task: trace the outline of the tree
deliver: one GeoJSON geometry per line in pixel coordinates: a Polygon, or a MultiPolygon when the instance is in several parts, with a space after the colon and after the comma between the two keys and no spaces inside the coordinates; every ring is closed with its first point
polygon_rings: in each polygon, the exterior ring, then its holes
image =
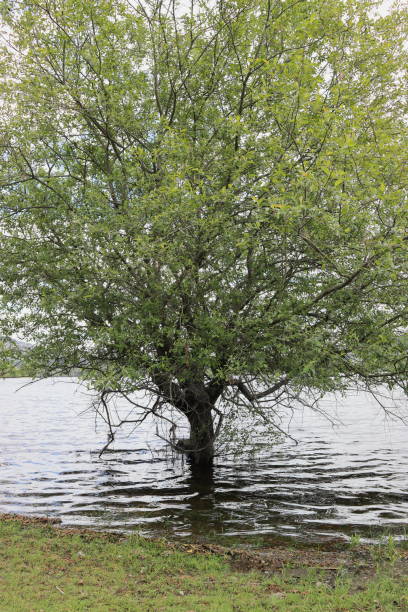
{"type": "Polygon", "coordinates": [[[187,417],[191,439],[175,445],[189,452],[193,461],[206,467],[213,459],[214,441],[226,414],[250,414],[254,420],[273,424],[276,408],[325,393],[358,387],[374,391],[381,383],[407,391],[407,229],[406,176],[403,171],[407,140],[406,107],[406,11],[397,7],[384,17],[375,12],[376,3],[368,0],[226,0],[214,3],[194,0],[186,7],[170,0],[31,0],[2,1],[4,43],[2,48],[1,251],[2,336],[21,337],[32,344],[21,359],[35,376],[47,376],[80,368],[82,378],[99,392],[100,405],[113,437],[115,425],[108,401],[117,394],[136,404],[132,392],[144,390],[149,398],[130,419],[140,423],[149,413],[168,419],[167,406],[187,417]]]}

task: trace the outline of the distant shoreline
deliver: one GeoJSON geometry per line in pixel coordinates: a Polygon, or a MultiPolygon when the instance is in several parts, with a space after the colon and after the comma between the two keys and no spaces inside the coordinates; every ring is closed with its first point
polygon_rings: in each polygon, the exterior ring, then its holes
{"type": "MultiPolygon", "coordinates": [[[[14,376],[0,376],[0,380],[18,379],[23,378],[28,378],[34,380],[37,380],[31,376],[29,375],[16,375],[14,376]]],[[[64,375],[51,376],[40,379],[36,379],[38,380],[46,380],[54,378],[76,378],[79,376],[77,375],[71,375],[67,374],[65,375],[64,375]]]]}

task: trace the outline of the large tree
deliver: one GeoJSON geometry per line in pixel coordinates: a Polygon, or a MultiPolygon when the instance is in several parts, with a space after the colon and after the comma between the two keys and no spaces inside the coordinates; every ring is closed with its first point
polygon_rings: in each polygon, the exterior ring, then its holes
{"type": "Polygon", "coordinates": [[[397,7],[385,16],[378,15],[372,0],[193,0],[179,5],[171,0],[2,0],[3,44],[1,51],[1,237],[0,286],[3,302],[2,337],[20,337],[32,344],[21,357],[34,376],[46,376],[75,369],[98,393],[113,437],[115,425],[108,400],[117,394],[138,405],[132,392],[146,390],[147,397],[130,420],[139,421],[151,413],[168,419],[168,406],[186,417],[192,434],[184,446],[196,463],[207,465],[214,455],[214,441],[225,413],[250,413],[257,422],[273,423],[276,408],[313,395],[359,387],[375,391],[381,383],[407,391],[408,249],[406,154],[406,11],[397,7]]]}

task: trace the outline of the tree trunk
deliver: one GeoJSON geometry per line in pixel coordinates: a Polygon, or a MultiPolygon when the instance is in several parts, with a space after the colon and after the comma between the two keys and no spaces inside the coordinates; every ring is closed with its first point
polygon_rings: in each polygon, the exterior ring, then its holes
{"type": "Polygon", "coordinates": [[[187,453],[189,458],[193,464],[203,469],[211,467],[214,455],[214,427],[212,410],[214,405],[211,397],[203,385],[192,383],[185,390],[183,411],[189,421],[190,429],[190,438],[187,440],[180,440],[178,444],[180,449],[187,453]]]}
{"type": "Polygon", "coordinates": [[[204,467],[212,465],[214,454],[214,431],[213,418],[210,404],[195,404],[187,415],[190,426],[190,451],[189,456],[193,464],[204,467]]]}

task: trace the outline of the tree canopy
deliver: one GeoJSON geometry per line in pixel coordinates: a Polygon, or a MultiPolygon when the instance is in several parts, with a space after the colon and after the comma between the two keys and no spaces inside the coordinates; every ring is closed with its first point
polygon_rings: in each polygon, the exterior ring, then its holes
{"type": "Polygon", "coordinates": [[[20,358],[36,377],[76,370],[98,393],[113,436],[114,426],[108,400],[116,394],[132,400],[132,392],[144,390],[148,396],[135,422],[150,413],[165,416],[168,405],[189,419],[191,434],[187,448],[197,462],[211,462],[215,438],[226,414],[251,414],[254,420],[273,424],[276,408],[306,400],[307,395],[357,388],[375,390],[381,383],[407,391],[408,250],[406,79],[406,10],[397,6],[384,16],[375,11],[379,4],[370,0],[241,0],[176,2],[172,0],[13,0],[2,1],[0,203],[0,291],[2,298],[1,330],[4,338],[19,337],[32,344],[20,358]]]}

